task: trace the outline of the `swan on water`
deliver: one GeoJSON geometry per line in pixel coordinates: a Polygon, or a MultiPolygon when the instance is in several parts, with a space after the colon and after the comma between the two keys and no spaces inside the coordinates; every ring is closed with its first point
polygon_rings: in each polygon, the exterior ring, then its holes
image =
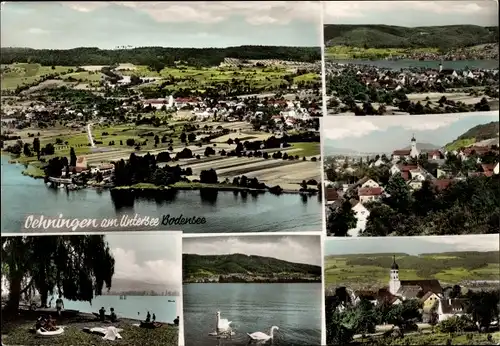
{"type": "Polygon", "coordinates": [[[262,341],[266,341],[272,339],[273,339],[274,335],[273,335],[275,330],[279,330],[279,327],[275,326],[272,326],[270,330],[270,331],[269,335],[266,334],[262,332],[256,332],[249,334],[248,332],[247,335],[248,335],[250,339],[255,340],[262,341]]]}
{"type": "Polygon", "coordinates": [[[218,333],[222,332],[226,332],[230,330],[231,328],[230,323],[231,325],[232,321],[228,321],[228,319],[223,319],[222,320],[220,311],[217,311],[216,316],[216,332],[218,333]]]}

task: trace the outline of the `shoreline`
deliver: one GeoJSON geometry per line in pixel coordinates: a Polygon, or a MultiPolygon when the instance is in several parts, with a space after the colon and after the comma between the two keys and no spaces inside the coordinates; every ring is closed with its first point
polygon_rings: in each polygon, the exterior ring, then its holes
{"type": "MultiPolygon", "coordinates": [[[[102,189],[109,189],[111,192],[115,190],[133,193],[139,192],[139,194],[144,193],[149,194],[154,191],[186,191],[191,190],[195,191],[206,190],[211,190],[237,192],[241,191],[249,193],[270,193],[275,195],[286,194],[290,194],[309,195],[311,196],[319,194],[319,190],[315,188],[305,190],[297,189],[277,189],[278,185],[271,187],[267,187],[264,189],[260,189],[245,187],[234,186],[220,183],[216,184],[208,184],[196,182],[190,182],[188,183],[180,182],[180,185],[187,184],[184,186],[175,186],[176,184],[167,186],[159,185],[155,185],[147,183],[140,183],[129,186],[101,186],[97,184],[84,185],[83,188],[102,189]]],[[[9,164],[20,164],[28,167],[21,172],[22,175],[38,180],[42,180],[46,178],[40,175],[36,167],[30,164],[24,164],[13,159],[8,161],[9,164]],[[35,171],[30,173],[30,166],[35,167],[35,171]]],[[[1,155],[7,155],[9,154],[3,153],[1,155]]]]}

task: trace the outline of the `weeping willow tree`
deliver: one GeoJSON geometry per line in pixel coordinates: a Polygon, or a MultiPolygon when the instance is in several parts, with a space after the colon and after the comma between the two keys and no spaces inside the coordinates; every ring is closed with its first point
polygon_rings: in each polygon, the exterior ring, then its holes
{"type": "Polygon", "coordinates": [[[42,306],[47,306],[48,297],[55,294],[60,295],[69,300],[91,302],[95,295],[101,295],[105,286],[108,291],[111,287],[115,261],[112,255],[108,244],[102,235],[70,236],[2,237],[2,274],[7,280],[9,291],[5,311],[17,311],[22,297],[31,295],[36,290],[40,296],[42,306]]]}

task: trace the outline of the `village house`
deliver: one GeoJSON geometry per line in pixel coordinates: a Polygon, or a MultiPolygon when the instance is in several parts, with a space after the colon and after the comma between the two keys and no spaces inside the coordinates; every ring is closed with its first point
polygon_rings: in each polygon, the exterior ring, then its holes
{"type": "Polygon", "coordinates": [[[361,203],[373,202],[378,201],[382,198],[383,193],[383,189],[380,187],[359,187],[357,191],[358,196],[361,203]]]}
{"type": "Polygon", "coordinates": [[[437,308],[438,320],[440,322],[447,320],[453,317],[459,317],[467,315],[468,300],[464,299],[439,299],[437,308]]]}
{"type": "Polygon", "coordinates": [[[369,167],[379,167],[385,164],[384,160],[380,157],[378,159],[370,163],[369,167]]]}

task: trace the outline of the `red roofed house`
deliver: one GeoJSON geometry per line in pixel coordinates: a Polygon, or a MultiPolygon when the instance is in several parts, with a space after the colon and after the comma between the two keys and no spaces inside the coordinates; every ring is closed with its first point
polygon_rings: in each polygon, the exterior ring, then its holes
{"type": "Polygon", "coordinates": [[[490,177],[494,175],[494,171],[495,167],[499,164],[481,164],[482,169],[484,177],[485,176],[490,177]]]}
{"type": "Polygon", "coordinates": [[[442,191],[448,187],[449,185],[453,183],[453,179],[437,179],[432,181],[433,185],[438,191],[442,191]]]}
{"type": "Polygon", "coordinates": [[[331,204],[339,199],[339,195],[335,188],[326,188],[326,205],[331,204]]]}
{"type": "Polygon", "coordinates": [[[359,199],[361,203],[367,203],[365,202],[375,201],[379,200],[382,196],[384,190],[380,187],[360,187],[357,192],[359,199]]]}
{"type": "Polygon", "coordinates": [[[434,150],[428,153],[428,159],[433,160],[440,160],[445,158],[443,153],[439,150],[434,150]]]}
{"type": "Polygon", "coordinates": [[[405,181],[409,180],[411,177],[409,172],[413,170],[414,170],[418,169],[418,165],[400,165],[394,164],[390,169],[391,176],[392,175],[397,174],[401,174],[401,175],[405,181]]]}

